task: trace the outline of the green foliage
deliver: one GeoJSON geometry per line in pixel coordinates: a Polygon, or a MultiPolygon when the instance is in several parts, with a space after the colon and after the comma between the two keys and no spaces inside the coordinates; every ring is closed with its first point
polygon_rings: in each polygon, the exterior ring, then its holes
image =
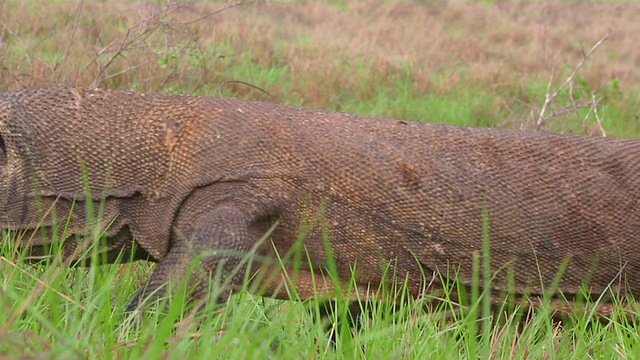
{"type": "MultiPolygon", "coordinates": [[[[3,89],[64,83],[85,86],[100,78],[103,87],[183,93],[232,96],[392,118],[466,126],[503,126],[517,128],[536,105],[543,103],[548,84],[549,68],[535,64],[531,73],[518,73],[523,67],[508,68],[512,53],[523,60],[544,51],[517,49],[519,28],[482,24],[483,18],[469,11],[474,27],[464,22],[466,12],[437,4],[428,11],[442,12],[442,34],[430,28],[436,36],[446,37],[444,41],[425,41],[428,51],[421,48],[394,56],[377,43],[363,49],[352,49],[372,36],[362,28],[362,38],[353,43],[319,26],[344,14],[349,23],[356,12],[347,1],[330,0],[331,10],[317,10],[318,19],[297,32],[278,37],[272,34],[283,25],[282,12],[269,27],[258,21],[269,21],[268,6],[258,8],[259,17],[250,17],[250,11],[222,13],[208,22],[188,23],[206,11],[179,10],[159,1],[154,16],[142,15],[141,7],[116,2],[105,8],[90,2],[82,5],[67,2],[43,12],[41,3],[11,2],[0,5],[0,16],[4,29],[0,46],[0,85],[3,89]],[[217,30],[233,19],[248,19],[246,28],[217,30]],[[243,81],[267,90],[272,97],[240,83],[222,83],[226,80],[243,81]],[[500,59],[500,71],[475,59],[500,59]],[[474,48],[470,43],[480,39],[493,39],[474,48]],[[471,37],[468,29],[481,35],[471,37]]],[[[443,301],[428,312],[423,308],[428,299],[408,299],[397,304],[377,302],[359,304],[366,314],[358,332],[332,326],[328,334],[317,320],[321,302],[280,301],[256,297],[242,291],[221,306],[211,301],[200,314],[184,313],[184,294],[179,292],[162,311],[157,310],[139,319],[123,313],[128,301],[153,270],[153,264],[141,263],[68,268],[55,259],[46,266],[23,263],[12,234],[4,233],[0,246],[0,358],[26,356],[53,358],[228,358],[285,359],[318,358],[444,359],[455,358],[632,358],[639,351],[640,335],[624,317],[614,317],[609,324],[594,323],[590,312],[574,316],[561,330],[549,318],[549,308],[544,306],[524,325],[515,311],[500,323],[488,319],[488,292],[479,286],[490,282],[487,250],[475,257],[477,272],[469,304],[458,304],[448,297],[456,283],[445,289],[443,301]],[[341,329],[334,348],[330,342],[330,334],[341,329]]],[[[640,137],[640,88],[621,78],[578,74],[576,85],[603,98],[598,109],[608,136],[640,137]]],[[[584,109],[553,121],[550,130],[583,134],[584,109]]],[[[372,28],[385,25],[377,20],[402,23],[391,15],[400,8],[368,18],[372,28]]],[[[345,302],[339,302],[332,320],[345,325],[348,315],[345,302]]],[[[98,231],[88,240],[96,245],[104,240],[98,231]]],[[[571,61],[556,78],[573,70],[571,61]]],[[[95,245],[87,250],[94,258],[98,256],[95,245]]],[[[386,31],[380,31],[376,39],[383,43],[386,31]]],[[[631,48],[622,43],[607,50],[631,48]]],[[[559,101],[568,106],[566,91],[559,101]]],[[[404,37],[389,42],[408,43],[404,37]]],[[[62,250],[59,245],[52,248],[54,255],[62,250]]],[[[519,310],[512,302],[504,307],[519,310]]],[[[354,288],[340,289],[348,295],[354,288]]],[[[485,9],[495,8],[488,0],[485,9]]]]}
{"type": "MultiPolygon", "coordinates": [[[[488,293],[482,285],[490,283],[488,236],[486,230],[484,251],[477,258],[484,268],[476,278],[471,302],[462,308],[446,296],[429,311],[424,308],[426,299],[409,299],[401,288],[402,300],[398,303],[380,302],[363,302],[358,304],[363,312],[360,329],[350,329],[343,326],[348,318],[347,303],[339,301],[330,319],[334,324],[327,333],[318,318],[321,301],[281,301],[256,297],[243,290],[220,306],[211,301],[198,313],[185,312],[185,293],[179,293],[168,301],[166,307],[159,306],[141,318],[123,313],[125,305],[152,268],[143,263],[69,268],[55,265],[33,266],[11,257],[0,257],[0,356],[11,358],[25,355],[52,358],[187,358],[202,359],[271,358],[275,359],[324,358],[545,358],[582,359],[587,352],[598,358],[618,358],[621,354],[631,356],[640,344],[640,336],[623,317],[614,317],[609,324],[594,323],[589,315],[575,315],[561,331],[551,320],[544,306],[528,322],[522,323],[513,315],[500,322],[491,321],[488,293]],[[334,346],[329,337],[337,331],[339,335],[334,346]]],[[[13,239],[5,237],[2,242],[2,254],[13,254],[13,239]]],[[[345,294],[354,291],[348,286],[342,289],[345,294]]]]}

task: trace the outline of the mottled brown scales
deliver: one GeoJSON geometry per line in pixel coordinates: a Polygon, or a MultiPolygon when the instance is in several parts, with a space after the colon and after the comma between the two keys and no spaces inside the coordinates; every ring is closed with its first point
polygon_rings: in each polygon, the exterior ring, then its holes
{"type": "Polygon", "coordinates": [[[640,140],[570,136],[404,122],[265,103],[220,98],[131,93],[115,91],[57,88],[0,93],[0,227],[22,231],[34,259],[46,256],[55,212],[58,219],[70,217],[69,229],[56,235],[65,241],[64,254],[71,257],[81,237],[92,234],[86,214],[87,193],[97,205],[104,200],[104,214],[98,223],[107,232],[107,260],[113,262],[120,251],[131,252],[133,242],[138,243],[135,258],[150,258],[159,263],[141,297],[186,274],[190,260],[202,258],[192,279],[195,300],[205,295],[207,277],[217,269],[231,284],[221,297],[241,285],[245,272],[234,273],[240,258],[259,243],[251,273],[264,295],[286,298],[276,255],[282,258],[302,299],[314,296],[312,270],[321,294],[330,294],[334,285],[322,277],[329,263],[323,233],[330,244],[340,278],[347,282],[355,270],[360,289],[378,289],[386,272],[408,282],[412,296],[433,294],[455,273],[466,286],[472,282],[473,256],[482,252],[484,213],[488,219],[492,271],[496,272],[492,288],[536,295],[548,288],[560,270],[567,266],[558,288],[568,297],[578,294],[586,279],[588,292],[596,296],[611,289],[624,295],[640,295],[640,140]],[[273,228],[267,241],[257,242],[273,228]],[[506,286],[513,273],[513,287],[506,286]]]}

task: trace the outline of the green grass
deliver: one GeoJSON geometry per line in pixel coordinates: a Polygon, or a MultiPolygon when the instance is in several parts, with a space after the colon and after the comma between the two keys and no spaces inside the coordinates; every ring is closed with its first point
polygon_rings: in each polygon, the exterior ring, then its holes
{"type": "MultiPolygon", "coordinates": [[[[289,63],[292,55],[280,49],[283,45],[276,43],[267,63],[259,60],[264,48],[248,49],[229,60],[230,64],[224,70],[224,76],[230,79],[241,79],[268,91],[272,96],[243,85],[223,88],[222,94],[228,96],[285,103],[306,107],[314,107],[373,116],[461,126],[518,128],[523,118],[530,115],[532,107],[542,105],[548,85],[547,80],[532,79],[519,86],[495,89],[492,82],[467,80],[468,67],[460,67],[454,70],[451,75],[434,74],[429,77],[429,86],[425,86],[425,80],[419,77],[411,66],[381,69],[378,62],[366,59],[348,59],[337,69],[323,69],[335,72],[330,78],[321,76],[322,69],[309,69],[308,76],[301,77],[291,70],[289,63]]],[[[622,137],[640,137],[640,123],[635,119],[640,112],[640,90],[636,89],[623,93],[612,83],[593,91],[602,98],[598,110],[609,136],[622,137]]],[[[584,109],[555,119],[546,129],[553,131],[584,135],[582,122],[588,111],[584,109]]],[[[229,44],[222,42],[215,51],[225,54],[234,53],[229,44]]],[[[565,107],[570,104],[565,90],[557,102],[565,107]]],[[[595,123],[594,115],[588,115],[586,123],[592,127],[595,123]]],[[[204,87],[202,94],[218,94],[210,87],[204,87]]],[[[308,45],[306,39],[299,39],[303,53],[308,45]]],[[[585,91],[593,90],[585,80],[581,81],[585,91]]]]}
{"type": "MultiPolygon", "coordinates": [[[[427,8],[442,24],[444,30],[438,34],[438,22],[424,34],[410,15],[421,12],[417,6],[404,15],[400,6],[361,19],[357,15],[367,9],[332,0],[330,6],[313,12],[307,18],[292,11],[272,14],[269,9],[244,7],[185,27],[178,22],[156,28],[115,59],[108,73],[113,74],[150,62],[102,83],[106,87],[218,96],[218,87],[224,80],[240,80],[266,89],[272,96],[236,82],[222,86],[223,95],[392,118],[470,126],[496,126],[517,127],[533,107],[543,102],[551,69],[540,58],[549,48],[518,46],[519,42],[535,44],[535,36],[523,36],[540,30],[521,23],[483,24],[481,20],[504,21],[518,16],[494,18],[489,4],[466,13],[454,5],[427,8]],[[371,37],[366,28],[396,29],[384,21],[407,25],[390,15],[396,11],[413,22],[417,38],[430,38],[424,44],[399,37],[385,40],[383,30],[372,48],[352,49],[371,37]],[[340,30],[352,22],[365,23],[356,33],[340,30]],[[509,62],[530,60],[528,73],[509,62]],[[494,36],[495,40],[474,48],[472,44],[494,36]],[[431,41],[431,33],[448,41],[431,41]],[[502,61],[497,72],[491,58],[502,61]],[[220,20],[236,21],[235,28],[220,20]],[[464,53],[477,48],[482,54],[464,53]],[[293,17],[282,23],[284,13],[293,17]],[[473,27],[464,21],[479,21],[473,27]],[[299,23],[293,32],[289,23],[299,23]],[[388,45],[403,44],[400,49],[388,45]]],[[[512,317],[493,327],[487,321],[486,294],[477,286],[467,310],[442,320],[447,310],[459,308],[454,302],[445,301],[437,311],[424,311],[423,300],[410,299],[397,305],[374,303],[366,305],[371,321],[364,321],[359,332],[342,331],[335,348],[330,345],[329,335],[316,320],[319,303],[265,299],[241,292],[220,306],[210,302],[204,312],[184,315],[181,296],[174,297],[163,313],[152,312],[139,323],[124,313],[126,305],[154,268],[146,263],[69,268],[58,265],[30,265],[20,262],[8,234],[0,244],[0,359],[28,355],[40,358],[204,358],[252,359],[349,358],[375,359],[524,358],[541,359],[634,358],[640,349],[640,334],[622,316],[605,325],[592,321],[588,313],[574,316],[562,329],[556,327],[544,306],[525,326],[512,317]]],[[[66,83],[89,86],[120,43],[129,28],[150,15],[137,7],[118,1],[107,6],[86,2],[78,22],[79,3],[64,2],[43,10],[41,3],[12,2],[0,5],[0,19],[5,30],[0,45],[0,88],[4,89],[66,83]]],[[[623,52],[637,48],[624,43],[624,29],[618,29],[603,52],[608,56],[585,71],[581,85],[604,98],[599,109],[609,136],[640,137],[640,90],[631,71],[629,78],[610,78],[610,74],[624,73],[636,54],[623,52]]],[[[560,27],[549,26],[548,45],[562,55],[555,65],[563,75],[577,63],[571,48],[583,33],[569,34],[560,27]]],[[[581,119],[584,112],[557,119],[548,129],[582,134],[581,119]]],[[[169,22],[176,13],[190,19],[201,13],[185,9],[184,14],[171,8],[157,17],[169,22]]],[[[344,321],[347,314],[343,305],[334,316],[344,321]]],[[[591,25],[609,27],[609,21],[600,21],[591,25]]],[[[489,273],[477,273],[478,280],[489,278],[489,273]]],[[[134,28],[130,36],[142,33],[144,29],[134,28]]],[[[618,24],[619,13],[612,11],[614,21],[618,24]]],[[[478,256],[478,268],[487,258],[478,256]]],[[[559,23],[568,23],[574,19],[561,18],[559,23]]],[[[598,38],[588,34],[590,43],[598,38]]]]}
{"type": "MultiPolygon", "coordinates": [[[[460,307],[445,295],[432,311],[425,311],[425,300],[406,298],[399,303],[369,302],[360,304],[364,312],[360,328],[352,331],[338,325],[345,324],[348,316],[346,303],[341,303],[330,317],[334,326],[325,331],[323,322],[317,321],[320,301],[281,301],[253,296],[243,290],[221,305],[210,300],[200,312],[189,312],[183,292],[178,291],[164,306],[153,307],[142,317],[125,313],[124,309],[152,268],[145,263],[68,268],[60,265],[61,260],[57,253],[50,265],[30,265],[20,260],[21,256],[13,245],[15,240],[6,235],[2,242],[0,262],[0,356],[11,358],[30,356],[41,358],[154,359],[268,358],[277,359],[323,358],[447,359],[454,358],[555,358],[568,359],[632,357],[640,345],[640,335],[624,317],[615,317],[608,325],[593,321],[590,312],[572,316],[561,330],[550,318],[550,310],[543,305],[528,322],[519,321],[517,307],[498,323],[490,321],[489,297],[479,282],[489,285],[492,275],[489,265],[489,237],[485,226],[483,253],[475,258],[476,273],[470,302],[460,307]],[[339,330],[335,345],[331,344],[330,335],[339,330]]],[[[348,287],[341,290],[345,293],[353,290],[348,287]]],[[[95,254],[94,247],[87,253],[95,254]]]]}

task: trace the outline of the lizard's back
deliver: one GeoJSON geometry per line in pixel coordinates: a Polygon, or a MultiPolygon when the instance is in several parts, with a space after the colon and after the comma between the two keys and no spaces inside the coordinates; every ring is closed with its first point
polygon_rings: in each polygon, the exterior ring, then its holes
{"type": "MultiPolygon", "coordinates": [[[[594,293],[602,293],[610,284],[627,286],[634,294],[640,293],[640,280],[635,276],[640,270],[640,211],[640,141],[633,139],[614,139],[487,129],[476,129],[358,117],[352,115],[274,107],[274,112],[265,123],[267,129],[278,129],[267,149],[286,148],[280,152],[290,155],[281,167],[284,173],[297,172],[314,201],[302,198],[303,211],[287,209],[293,220],[282,244],[296,231],[301,212],[307,217],[320,207],[325,214],[329,240],[346,272],[358,261],[363,278],[376,273],[391,260],[399,259],[400,265],[417,272],[413,265],[419,261],[423,271],[436,270],[452,275],[456,271],[464,282],[471,283],[473,254],[482,252],[484,212],[487,220],[493,271],[499,270],[494,286],[504,288],[511,270],[515,276],[514,288],[518,291],[542,292],[560,272],[565,271],[559,287],[568,294],[576,294],[585,279],[594,293]]],[[[315,239],[312,254],[322,254],[321,233],[318,229],[315,239]]]]}
{"type": "MultiPolygon", "coordinates": [[[[196,219],[215,211],[217,204],[240,209],[238,223],[248,227],[250,239],[279,222],[269,241],[259,249],[262,254],[285,253],[293,249],[301,231],[305,234],[304,247],[314,269],[328,266],[324,236],[329,241],[342,278],[349,279],[355,265],[359,283],[376,285],[381,279],[389,262],[394,262],[400,279],[405,272],[410,275],[412,293],[420,293],[424,274],[457,274],[464,283],[471,282],[473,253],[482,251],[484,222],[488,223],[492,268],[498,271],[494,287],[505,288],[510,269],[514,271],[514,290],[539,292],[567,265],[559,288],[568,295],[577,293],[583,281],[588,279],[593,293],[600,293],[618,280],[634,294],[640,293],[640,281],[633,276],[640,270],[640,239],[639,188],[640,141],[583,137],[402,122],[241,100],[167,95],[149,95],[93,90],[54,89],[0,96],[0,134],[4,139],[9,164],[3,174],[3,205],[11,227],[30,222],[37,212],[24,210],[24,201],[33,201],[32,196],[14,197],[31,192],[30,177],[38,173],[39,194],[57,200],[83,198],[83,163],[95,198],[107,197],[107,222],[116,228],[110,233],[121,247],[124,238],[133,236],[156,261],[163,261],[179,241],[175,230],[203,227],[196,219]]],[[[226,244],[218,238],[230,232],[212,229],[218,247],[226,244]]]]}

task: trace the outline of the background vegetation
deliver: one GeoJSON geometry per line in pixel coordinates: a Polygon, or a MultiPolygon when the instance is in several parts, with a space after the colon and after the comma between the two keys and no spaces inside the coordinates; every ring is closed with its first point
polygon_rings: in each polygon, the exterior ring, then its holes
{"type": "MultiPolygon", "coordinates": [[[[637,45],[640,2],[491,2],[359,3],[339,2],[248,3],[234,7],[231,3],[25,2],[0,2],[0,91],[57,85],[94,86],[132,90],[231,96],[393,118],[469,126],[493,126],[583,134],[634,137],[640,136],[640,49],[637,45]],[[604,43],[592,53],[566,87],[559,88],[594,44],[609,33],[604,43]],[[550,122],[538,124],[546,97],[556,89],[561,89],[549,108],[550,122]]],[[[224,307],[182,317],[180,299],[173,300],[167,316],[151,316],[138,325],[124,318],[123,310],[134,289],[144,282],[152,266],[145,264],[69,269],[58,266],[28,266],[18,261],[8,238],[4,238],[0,260],[0,357],[101,358],[317,358],[447,358],[454,357],[475,358],[617,358],[634,357],[640,342],[637,331],[621,318],[606,324],[588,322],[588,316],[579,317],[562,328],[549,321],[544,310],[524,326],[512,321],[477,335],[477,315],[440,321],[437,313],[427,313],[412,302],[397,309],[397,316],[383,316],[388,309],[375,307],[371,312],[374,321],[364,323],[362,331],[340,335],[336,348],[329,345],[329,337],[300,302],[282,302],[238,294],[224,307]]]]}

